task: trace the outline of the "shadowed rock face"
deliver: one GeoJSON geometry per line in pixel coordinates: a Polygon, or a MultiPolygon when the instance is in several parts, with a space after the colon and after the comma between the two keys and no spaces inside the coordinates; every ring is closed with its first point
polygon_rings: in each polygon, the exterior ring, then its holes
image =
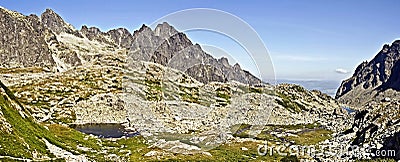
{"type": "Polygon", "coordinates": [[[198,64],[192,67],[187,69],[185,72],[185,73],[189,74],[194,78],[199,81],[203,83],[208,83],[211,81],[219,81],[224,82],[225,77],[220,69],[210,65],[198,64]]]}
{"type": "Polygon", "coordinates": [[[42,24],[39,19],[36,15],[25,16],[15,12],[2,8],[0,8],[0,66],[5,67],[30,67],[34,66],[51,67],[54,65],[54,61],[49,50],[45,40],[45,35],[50,34],[42,24]]]}
{"type": "Polygon", "coordinates": [[[54,32],[55,34],[59,34],[63,32],[70,34],[72,34],[78,37],[82,37],[80,33],[73,28],[73,26],[67,23],[56,13],[52,10],[50,9],[46,9],[44,13],[42,13],[41,17],[41,21],[43,25],[43,27],[47,28],[54,32]]]}
{"type": "Polygon", "coordinates": [[[92,41],[96,41],[100,42],[105,43],[112,46],[116,46],[116,45],[112,39],[110,39],[108,34],[103,32],[99,29],[95,27],[88,27],[84,25],[81,29],[80,32],[86,37],[90,40],[92,41]]]}
{"type": "Polygon", "coordinates": [[[84,25],[81,29],[80,32],[91,41],[96,41],[108,44],[109,45],[116,47],[126,48],[130,48],[132,43],[133,38],[131,34],[127,29],[123,28],[113,29],[107,32],[103,32],[99,29],[95,27],[88,27],[84,25]]]}
{"type": "Polygon", "coordinates": [[[400,61],[396,61],[396,62],[391,70],[391,73],[389,77],[386,82],[382,84],[379,88],[379,90],[392,89],[398,91],[400,91],[400,61]]]}
{"type": "Polygon", "coordinates": [[[133,38],[129,31],[123,28],[114,29],[105,33],[94,27],[89,27],[83,26],[81,31],[76,30],[73,26],[64,21],[59,15],[49,8],[39,17],[35,15],[26,16],[16,12],[8,10],[4,8],[0,8],[0,59],[0,67],[9,68],[40,67],[55,71],[65,71],[73,67],[82,65],[82,62],[88,61],[85,52],[91,51],[93,47],[86,47],[90,49],[79,50],[83,47],[71,47],[66,40],[70,43],[76,41],[81,42],[87,39],[92,42],[96,41],[101,44],[105,44],[109,50],[114,51],[118,48],[130,48],[133,38]]]}
{"type": "Polygon", "coordinates": [[[136,60],[148,61],[157,63],[183,71],[187,74],[204,83],[216,81],[217,82],[237,81],[242,83],[251,84],[259,84],[263,82],[248,72],[240,68],[240,66],[231,66],[226,58],[216,59],[204,52],[198,44],[193,44],[183,33],[179,32],[167,23],[157,25],[154,31],[148,27],[144,25],[138,30],[134,32],[132,47],[130,53],[130,57],[136,60]]]}
{"type": "Polygon", "coordinates": [[[392,43],[392,45],[384,45],[382,50],[369,62],[366,61],[360,64],[356,69],[352,77],[348,79],[343,81],[337,92],[336,97],[342,102],[351,104],[364,103],[373,98],[376,93],[384,92],[389,89],[398,90],[400,89],[399,79],[400,71],[398,60],[400,59],[400,41],[398,40],[392,43]]]}
{"type": "MultiPolygon", "coordinates": [[[[189,39],[187,38],[185,34],[181,33],[176,33],[164,41],[158,46],[152,56],[150,61],[153,62],[158,63],[162,65],[167,65],[173,56],[174,57],[179,57],[179,55],[174,55],[177,53],[182,50],[183,50],[188,47],[193,45],[189,39]]],[[[158,37],[161,38],[163,37],[158,37]]]]}
{"type": "Polygon", "coordinates": [[[133,40],[133,36],[132,35],[127,29],[123,28],[119,28],[117,29],[113,29],[107,32],[107,33],[111,39],[112,39],[117,46],[124,48],[130,48],[132,44],[133,40]]]}
{"type": "Polygon", "coordinates": [[[167,39],[172,36],[178,33],[179,33],[176,29],[168,24],[168,23],[165,22],[161,24],[158,24],[154,30],[154,34],[158,36],[163,39],[167,39]]]}
{"type": "Polygon", "coordinates": [[[106,40],[105,36],[107,35],[99,30],[101,29],[99,29],[95,27],[89,27],[89,28],[85,25],[81,28],[80,32],[84,35],[90,40],[92,41],[95,40],[101,42],[107,42],[108,44],[112,43],[107,41],[109,40],[106,40]]]}

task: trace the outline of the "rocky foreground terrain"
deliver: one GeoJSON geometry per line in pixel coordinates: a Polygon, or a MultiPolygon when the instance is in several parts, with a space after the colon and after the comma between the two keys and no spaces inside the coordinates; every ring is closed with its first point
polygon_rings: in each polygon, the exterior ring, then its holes
{"type": "MultiPolygon", "coordinates": [[[[383,102],[377,101],[368,103],[365,107],[357,107],[358,113],[348,113],[337,100],[318,91],[309,91],[297,85],[283,84],[277,86],[266,83],[241,68],[238,64],[231,66],[226,58],[216,59],[202,50],[200,45],[192,43],[186,36],[167,23],[159,24],[154,30],[145,25],[131,34],[127,29],[120,28],[104,32],[95,27],[82,26],[79,31],[67,23],[53,11],[48,9],[39,17],[35,15],[26,16],[0,7],[0,50],[1,110],[0,159],[8,160],[120,161],[145,161],[166,160],[189,161],[237,161],[322,160],[332,159],[336,160],[365,159],[377,158],[365,149],[359,157],[348,149],[353,146],[371,146],[369,148],[399,150],[398,137],[398,103],[394,96],[383,102]],[[106,124],[118,123],[138,133],[136,137],[103,138],[78,132],[68,126],[83,124],[106,124]],[[257,151],[261,146],[286,147],[278,151],[290,154],[290,148],[299,147],[315,148],[322,151],[326,145],[333,148],[325,151],[288,155],[282,155],[277,153],[261,155],[257,151]]],[[[338,93],[339,101],[348,104],[343,96],[356,90],[341,87],[338,93]]],[[[388,157],[396,159],[400,157],[388,157]]]]}
{"type": "MultiPolygon", "coordinates": [[[[400,41],[396,40],[391,45],[385,44],[380,52],[370,61],[364,61],[357,67],[352,77],[343,81],[337,92],[336,97],[338,101],[354,109],[359,110],[354,117],[354,123],[351,129],[347,130],[344,134],[354,134],[354,139],[351,144],[354,146],[360,146],[363,148],[372,148],[372,152],[387,150],[395,150],[396,152],[395,159],[400,160],[400,154],[399,149],[400,144],[399,131],[400,131],[399,90],[400,82],[399,77],[400,41]]],[[[366,156],[372,156],[367,154],[366,156]]]]}

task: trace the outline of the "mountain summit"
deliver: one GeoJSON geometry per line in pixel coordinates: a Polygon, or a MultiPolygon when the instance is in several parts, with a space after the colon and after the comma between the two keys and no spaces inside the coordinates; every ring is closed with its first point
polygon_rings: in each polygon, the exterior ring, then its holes
{"type": "Polygon", "coordinates": [[[147,61],[156,63],[177,69],[186,73],[190,76],[204,83],[213,82],[225,82],[234,80],[242,83],[254,85],[262,83],[262,81],[247,71],[241,69],[239,65],[231,66],[226,58],[216,59],[202,50],[199,44],[193,44],[184,33],[178,31],[166,22],[165,22],[160,24],[153,30],[145,25],[144,25],[138,30],[134,32],[134,38],[130,52],[130,57],[137,61],[147,61]]]}
{"type": "Polygon", "coordinates": [[[176,30],[173,26],[165,22],[156,26],[154,30],[144,25],[132,34],[126,29],[122,28],[114,29],[107,32],[103,32],[99,29],[95,27],[88,27],[84,25],[80,30],[76,30],[73,26],[64,21],[59,15],[49,8],[39,17],[35,15],[25,16],[16,12],[1,8],[0,11],[0,34],[2,35],[0,45],[2,47],[0,57],[2,58],[0,65],[6,68],[15,67],[41,67],[49,70],[62,72],[77,66],[94,61],[98,52],[106,50],[109,53],[113,53],[118,50],[126,50],[130,57],[137,61],[144,61],[157,63],[166,66],[182,71],[204,83],[213,82],[219,82],[236,81],[247,84],[260,84],[262,81],[238,66],[232,67],[228,62],[226,58],[216,59],[202,50],[198,44],[193,44],[185,34],[176,30]],[[78,43],[79,46],[74,45],[78,43]]]}
{"type": "Polygon", "coordinates": [[[400,68],[400,40],[395,40],[391,45],[385,44],[379,53],[369,62],[365,61],[360,64],[356,69],[353,75],[348,79],[343,81],[337,92],[336,96],[341,102],[353,105],[358,105],[366,103],[372,100],[381,100],[385,98],[389,98],[393,97],[399,92],[395,92],[400,90],[400,80],[399,76],[400,68]]]}

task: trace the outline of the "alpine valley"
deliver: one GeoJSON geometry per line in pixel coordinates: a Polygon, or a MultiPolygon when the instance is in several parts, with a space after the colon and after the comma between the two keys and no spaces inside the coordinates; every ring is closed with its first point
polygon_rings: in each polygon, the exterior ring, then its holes
{"type": "Polygon", "coordinates": [[[375,58],[358,66],[353,76],[342,83],[334,98],[317,90],[310,91],[298,85],[285,83],[277,85],[266,83],[242,68],[239,64],[231,65],[226,57],[216,58],[205,52],[199,44],[194,43],[184,34],[166,22],[159,24],[153,29],[145,25],[132,32],[120,27],[106,32],[94,27],[83,26],[78,30],[66,22],[53,10],[48,9],[39,16],[33,14],[28,16],[0,7],[0,14],[0,124],[0,161],[300,161],[347,161],[351,160],[390,161],[400,160],[399,64],[400,56],[400,40],[385,46],[375,58]],[[271,153],[259,154],[262,147],[274,148],[271,153]],[[377,151],[386,151],[385,157],[377,151]]]}

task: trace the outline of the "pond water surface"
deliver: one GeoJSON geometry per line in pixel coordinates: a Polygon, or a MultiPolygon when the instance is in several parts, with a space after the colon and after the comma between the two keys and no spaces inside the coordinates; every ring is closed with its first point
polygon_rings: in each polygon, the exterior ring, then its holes
{"type": "Polygon", "coordinates": [[[131,137],[139,135],[139,133],[135,131],[128,130],[127,131],[123,125],[116,123],[102,123],[100,124],[78,124],[70,125],[70,127],[75,129],[83,133],[87,134],[91,134],[97,136],[101,138],[119,138],[124,136],[127,137],[131,137]]]}
{"type": "Polygon", "coordinates": [[[344,107],[344,108],[349,114],[354,112],[356,111],[348,107],[344,107]]]}

